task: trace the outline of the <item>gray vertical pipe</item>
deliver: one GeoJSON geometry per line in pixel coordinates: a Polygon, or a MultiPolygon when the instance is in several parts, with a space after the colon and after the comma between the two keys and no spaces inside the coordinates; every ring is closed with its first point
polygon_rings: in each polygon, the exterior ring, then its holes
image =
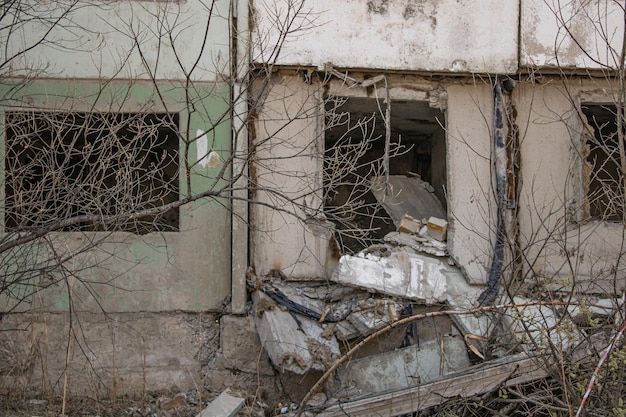
{"type": "Polygon", "coordinates": [[[507,128],[503,94],[499,79],[497,77],[494,87],[494,133],[493,137],[494,155],[494,167],[496,183],[497,214],[496,237],[491,267],[489,273],[487,287],[480,295],[477,301],[478,305],[491,305],[497,295],[499,290],[505,253],[505,228],[504,223],[506,212],[507,168],[508,163],[507,158],[506,146],[507,128]]]}

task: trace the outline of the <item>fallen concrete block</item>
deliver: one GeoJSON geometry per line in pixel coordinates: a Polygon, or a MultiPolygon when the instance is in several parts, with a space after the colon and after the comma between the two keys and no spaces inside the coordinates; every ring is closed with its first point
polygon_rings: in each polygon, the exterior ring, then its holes
{"type": "Polygon", "coordinates": [[[389,256],[383,257],[373,254],[351,256],[347,255],[342,256],[338,266],[332,274],[331,280],[350,286],[359,287],[389,295],[429,303],[437,303],[445,300],[447,286],[445,272],[450,266],[437,259],[417,254],[412,254],[402,250],[395,250],[389,256]]]}
{"type": "Polygon", "coordinates": [[[430,217],[426,224],[427,230],[428,235],[437,240],[442,241],[446,240],[447,228],[448,222],[443,219],[435,217],[430,217]]]}
{"type": "Polygon", "coordinates": [[[324,329],[320,324],[304,317],[299,317],[300,327],[294,318],[288,311],[284,311],[269,297],[261,291],[256,291],[252,294],[253,302],[254,319],[261,342],[274,365],[283,371],[287,370],[300,375],[312,370],[325,370],[341,356],[338,343],[334,335],[329,338],[324,337],[324,329]]]}
{"type": "Polygon", "coordinates": [[[440,340],[430,340],[422,343],[418,346],[411,346],[396,350],[351,361],[337,371],[335,380],[327,387],[334,398],[353,398],[357,396],[412,387],[431,381],[443,376],[469,367],[470,363],[464,342],[462,337],[446,335],[440,340]]]}
{"type": "Polygon", "coordinates": [[[515,307],[511,309],[510,313],[504,316],[505,324],[510,333],[522,346],[526,352],[537,351],[541,352],[554,346],[564,351],[581,342],[582,338],[580,331],[568,315],[562,315],[551,306],[527,305],[531,300],[520,297],[514,297],[515,307]]]}
{"type": "Polygon", "coordinates": [[[431,185],[417,177],[398,176],[380,177],[373,177],[371,181],[371,190],[378,202],[381,203],[393,221],[396,228],[400,226],[401,220],[406,213],[416,219],[420,219],[427,218],[431,216],[442,218],[446,217],[446,212],[442,204],[433,192],[434,190],[431,185]],[[386,182],[387,178],[389,182],[387,187],[386,182]]]}
{"type": "Polygon", "coordinates": [[[234,417],[244,404],[244,399],[236,396],[229,390],[223,392],[195,417],[234,417]]]}
{"type": "Polygon", "coordinates": [[[346,319],[358,330],[360,336],[366,336],[388,325],[393,322],[398,320],[399,315],[404,307],[401,303],[388,299],[369,299],[360,301],[357,307],[346,319]]]}
{"type": "MultiPolygon", "coordinates": [[[[445,272],[447,283],[447,301],[452,310],[462,311],[472,309],[481,292],[484,290],[484,286],[480,286],[470,285],[459,268],[451,266],[445,272]]],[[[471,314],[451,315],[451,319],[455,322],[464,335],[470,334],[487,337],[493,327],[492,318],[491,314],[487,313],[479,315],[471,314]]]]}
{"type": "Polygon", "coordinates": [[[402,218],[398,227],[398,231],[404,233],[410,233],[417,234],[419,231],[422,225],[420,220],[416,219],[406,213],[402,218]]]}

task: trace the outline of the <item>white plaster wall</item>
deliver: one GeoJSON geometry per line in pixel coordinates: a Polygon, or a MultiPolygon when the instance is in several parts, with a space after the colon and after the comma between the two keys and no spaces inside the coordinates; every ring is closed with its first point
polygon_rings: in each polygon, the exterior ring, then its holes
{"type": "Polygon", "coordinates": [[[491,139],[493,127],[493,94],[489,83],[477,81],[475,83],[457,84],[447,87],[448,101],[447,115],[448,189],[449,250],[456,263],[464,272],[470,282],[478,284],[486,282],[491,261],[495,232],[496,218],[494,210],[491,159],[491,139]]]}
{"type": "Polygon", "coordinates": [[[284,3],[273,0],[259,0],[254,2],[256,27],[253,36],[253,61],[274,63],[282,65],[299,65],[320,66],[329,61],[338,67],[457,72],[507,73],[517,70],[519,0],[424,0],[417,2],[403,2],[383,0],[352,0],[339,2],[331,0],[304,0],[298,14],[284,3]],[[277,57],[275,46],[284,28],[288,27],[291,32],[287,37],[277,57]]]}
{"type": "MultiPolygon", "coordinates": [[[[183,79],[188,75],[193,79],[211,81],[219,79],[220,73],[228,73],[229,63],[229,0],[219,0],[214,3],[212,14],[209,10],[210,3],[195,1],[125,1],[79,2],[70,8],[69,1],[44,2],[31,0],[21,3],[34,5],[29,12],[36,16],[49,17],[51,21],[58,21],[57,25],[37,19],[8,29],[9,18],[2,19],[0,31],[0,76],[28,76],[74,78],[183,79]],[[205,44],[205,30],[210,19],[210,25],[205,44]]],[[[18,22],[25,22],[26,17],[18,17],[18,22]]]]}
{"type": "Polygon", "coordinates": [[[330,231],[322,222],[305,220],[316,213],[321,206],[322,186],[323,139],[319,135],[319,103],[316,86],[305,83],[300,75],[290,73],[280,73],[272,78],[268,93],[255,121],[255,136],[253,140],[256,151],[252,168],[253,181],[256,186],[253,192],[251,242],[253,265],[258,276],[266,275],[273,269],[281,270],[288,278],[311,278],[327,276],[327,254],[329,246],[330,231]]]}
{"type": "Polygon", "coordinates": [[[540,283],[548,283],[554,288],[570,289],[576,282],[579,289],[594,292],[612,291],[624,287],[623,270],[625,261],[620,261],[624,236],[623,224],[596,220],[581,224],[571,221],[576,219],[575,212],[569,207],[575,207],[583,194],[580,178],[581,163],[577,153],[581,137],[575,133],[581,129],[575,126],[578,122],[575,111],[583,96],[587,102],[591,97],[596,103],[611,102],[611,88],[605,82],[592,80],[579,83],[570,83],[566,89],[558,82],[518,85],[514,97],[517,104],[521,135],[521,172],[523,184],[520,199],[520,242],[526,256],[526,280],[531,283],[534,278],[540,283]],[[615,274],[620,277],[613,287],[615,274]]]}
{"type": "Polygon", "coordinates": [[[602,0],[580,1],[538,0],[521,0],[521,48],[520,65],[538,67],[553,66],[599,69],[608,67],[613,68],[619,67],[619,57],[623,39],[624,17],[620,2],[602,0]]]}

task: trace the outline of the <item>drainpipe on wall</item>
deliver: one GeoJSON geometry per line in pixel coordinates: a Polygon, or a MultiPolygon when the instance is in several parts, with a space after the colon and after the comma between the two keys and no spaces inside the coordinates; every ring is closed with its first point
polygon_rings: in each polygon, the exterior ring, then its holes
{"type": "Polygon", "coordinates": [[[232,148],[233,156],[232,173],[233,177],[239,177],[233,182],[231,224],[232,229],[231,236],[231,312],[235,314],[243,314],[245,310],[247,297],[246,290],[246,273],[248,262],[248,134],[247,126],[248,114],[248,97],[247,90],[249,67],[249,0],[232,0],[231,7],[231,18],[234,25],[231,40],[232,96],[231,124],[232,130],[232,148]]]}
{"type": "MultiPolygon", "coordinates": [[[[493,137],[494,155],[494,171],[496,182],[497,215],[496,232],[496,240],[494,248],[492,262],[487,283],[487,287],[480,295],[477,301],[477,305],[491,305],[495,299],[499,291],[504,260],[505,252],[505,229],[507,178],[507,169],[508,163],[506,143],[507,131],[506,117],[503,92],[500,79],[496,78],[494,89],[494,133],[493,137]]],[[[506,94],[510,93],[513,87],[512,84],[506,84],[506,94]]]]}

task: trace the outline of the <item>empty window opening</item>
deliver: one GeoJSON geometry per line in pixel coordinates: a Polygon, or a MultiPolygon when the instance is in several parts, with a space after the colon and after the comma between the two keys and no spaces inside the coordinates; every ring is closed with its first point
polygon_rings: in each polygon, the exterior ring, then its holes
{"type": "MultiPolygon", "coordinates": [[[[384,176],[385,134],[385,102],[374,98],[349,98],[333,97],[325,103],[326,117],[324,172],[325,210],[331,220],[336,224],[342,248],[345,252],[356,252],[381,239],[396,228],[388,215],[377,201],[370,189],[371,182],[374,177],[384,176]]],[[[442,206],[446,206],[445,188],[446,184],[446,150],[443,111],[430,107],[427,101],[393,100],[391,108],[391,151],[389,157],[389,174],[420,178],[429,183],[442,206]]]]}
{"type": "Polygon", "coordinates": [[[63,231],[125,231],[141,234],[157,231],[179,231],[179,211],[176,207],[164,213],[145,216],[129,220],[125,215],[147,209],[155,208],[179,200],[179,167],[178,148],[179,116],[175,114],[152,113],[148,114],[26,111],[10,111],[5,113],[5,228],[11,231],[22,231],[50,225],[57,221],[85,215],[90,217],[88,221],[66,227],[63,231]],[[115,221],[103,221],[105,216],[121,216],[115,221]]]}
{"type": "Polygon", "coordinates": [[[583,146],[583,154],[586,154],[586,166],[583,183],[585,184],[589,217],[607,221],[623,221],[623,181],[617,131],[616,106],[610,105],[596,105],[584,104],[581,109],[587,120],[587,126],[590,130],[589,134],[582,136],[587,139],[583,146]]]}

